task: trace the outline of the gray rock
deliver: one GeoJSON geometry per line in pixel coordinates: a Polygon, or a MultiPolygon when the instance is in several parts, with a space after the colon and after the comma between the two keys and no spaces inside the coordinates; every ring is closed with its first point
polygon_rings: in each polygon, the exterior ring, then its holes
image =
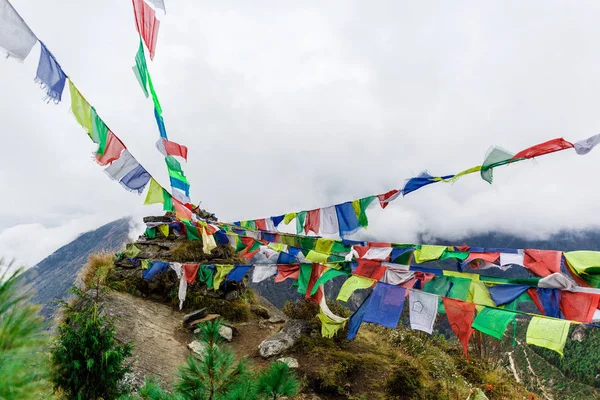
{"type": "Polygon", "coordinates": [[[200,357],[202,360],[206,352],[206,345],[203,343],[199,341],[196,340],[188,344],[188,348],[200,357]]]}
{"type": "Polygon", "coordinates": [[[190,313],[185,315],[183,318],[183,325],[186,326],[189,322],[200,319],[204,318],[208,313],[206,308],[201,308],[203,309],[196,310],[190,313]]]}
{"type": "Polygon", "coordinates": [[[281,362],[287,364],[289,368],[294,368],[292,369],[299,368],[299,364],[297,359],[290,357],[284,357],[279,359],[276,361],[281,362]]]}
{"type": "Polygon", "coordinates": [[[307,321],[301,320],[289,320],[284,326],[281,331],[264,340],[259,346],[259,351],[262,357],[267,358],[279,355],[292,348],[299,338],[304,334],[310,332],[310,325],[307,321]]]}
{"type": "Polygon", "coordinates": [[[233,338],[233,332],[232,328],[222,325],[219,329],[219,335],[229,342],[231,342],[233,338]]]}
{"type": "Polygon", "coordinates": [[[276,315],[271,317],[268,320],[269,323],[274,324],[281,323],[285,322],[285,319],[279,316],[276,315]]]}

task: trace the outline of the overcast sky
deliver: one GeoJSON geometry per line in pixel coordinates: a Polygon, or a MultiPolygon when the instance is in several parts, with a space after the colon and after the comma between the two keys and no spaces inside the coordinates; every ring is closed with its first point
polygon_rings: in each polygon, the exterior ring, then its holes
{"type": "MultiPolygon", "coordinates": [[[[402,187],[404,180],[426,169],[433,175],[452,174],[481,163],[488,148],[494,143],[514,152],[558,136],[575,142],[600,132],[600,99],[599,2],[587,1],[408,2],[404,1],[219,1],[165,0],[167,12],[161,23],[155,60],[148,65],[162,104],[169,139],[189,146],[189,162],[183,167],[192,184],[191,197],[226,221],[256,218],[325,206],[402,187]]],[[[91,159],[95,147],[70,114],[68,89],[60,106],[44,103],[44,94],[33,81],[40,51],[37,45],[24,63],[0,59],[2,136],[5,142],[0,148],[0,254],[32,265],[83,232],[125,215],[140,217],[161,212],[160,207],[143,206],[143,197],[131,194],[109,179],[91,159]]],[[[493,186],[473,174],[452,185],[439,183],[401,198],[384,210],[372,210],[368,234],[382,241],[411,242],[419,231],[458,239],[470,233],[500,230],[528,236],[543,236],[562,229],[583,229],[600,225],[598,171],[600,148],[583,157],[571,150],[497,169],[493,186]]],[[[145,98],[131,70],[138,43],[131,2],[124,0],[10,0],[35,33],[43,40],[88,100],[141,163],[167,188],[168,181],[163,159],[153,145],[158,137],[151,100],[145,98]]]]}

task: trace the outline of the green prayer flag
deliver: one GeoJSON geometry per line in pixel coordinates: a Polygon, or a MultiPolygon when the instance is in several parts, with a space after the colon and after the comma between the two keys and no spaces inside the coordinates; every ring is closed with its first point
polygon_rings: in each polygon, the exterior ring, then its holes
{"type": "Polygon", "coordinates": [[[106,125],[98,115],[94,107],[91,108],[92,126],[92,132],[91,137],[94,142],[98,144],[98,149],[95,153],[101,156],[105,153],[108,136],[109,129],[106,125]]]}
{"type": "Polygon", "coordinates": [[[516,317],[515,313],[497,309],[485,307],[480,311],[471,326],[483,333],[496,338],[501,339],[509,324],[514,321],[516,317]]]}
{"type": "Polygon", "coordinates": [[[143,90],[145,97],[149,96],[147,85],[147,81],[148,73],[146,61],[143,46],[142,40],[140,37],[140,44],[137,52],[135,58],[135,66],[133,67],[133,71],[139,83],[143,90]]]}
{"type": "Polygon", "coordinates": [[[148,71],[147,76],[148,84],[152,98],[156,111],[158,115],[162,115],[162,109],[156,93],[149,73],[148,71]]]}
{"type": "Polygon", "coordinates": [[[340,241],[335,241],[332,246],[330,251],[333,253],[346,253],[350,252],[351,248],[348,246],[344,246],[342,242],[340,241]]]}
{"type": "Polygon", "coordinates": [[[281,243],[294,247],[298,247],[298,244],[295,236],[283,234],[282,236],[281,234],[281,243]]]}
{"type": "Polygon", "coordinates": [[[299,247],[303,248],[304,249],[311,250],[315,249],[316,245],[317,238],[303,236],[299,237],[298,236],[299,247]]]}
{"type": "Polygon", "coordinates": [[[172,177],[189,185],[189,182],[185,176],[181,173],[177,171],[169,169],[168,167],[168,172],[170,177],[172,177]]]}
{"type": "Polygon", "coordinates": [[[321,309],[317,316],[321,322],[321,329],[322,337],[329,338],[333,338],[338,331],[344,327],[348,319],[346,318],[342,318],[338,321],[333,320],[328,316],[324,314],[321,309]]]}
{"type": "Polygon", "coordinates": [[[197,240],[201,240],[201,236],[199,232],[197,227],[189,223],[187,222],[189,221],[184,221],[186,233],[188,240],[192,241],[197,240]]]}
{"type": "Polygon", "coordinates": [[[465,260],[469,257],[470,253],[469,252],[455,251],[446,250],[442,255],[440,259],[441,260],[449,259],[450,258],[457,259],[461,261],[465,260]]]}
{"type": "Polygon", "coordinates": [[[145,231],[145,236],[149,238],[150,239],[155,239],[156,237],[156,228],[147,228],[145,231]]]}
{"type": "Polygon", "coordinates": [[[471,284],[471,279],[465,278],[449,277],[450,281],[452,285],[446,297],[449,297],[455,299],[463,300],[463,301],[467,300],[468,295],[471,284]]]}
{"type": "Polygon", "coordinates": [[[299,236],[304,230],[304,226],[307,213],[307,211],[303,211],[296,213],[296,232],[299,236]]]}
{"type": "Polygon", "coordinates": [[[183,171],[180,162],[174,157],[170,155],[165,156],[165,161],[169,170],[175,171],[180,173],[184,176],[183,171]]]}
{"type": "Polygon", "coordinates": [[[254,230],[256,229],[256,221],[254,220],[248,220],[246,221],[241,221],[241,223],[240,223],[243,228],[254,230]]]}
{"type": "Polygon", "coordinates": [[[207,287],[212,288],[214,287],[213,278],[214,280],[214,269],[210,266],[212,265],[201,265],[198,271],[198,273],[197,278],[199,282],[204,283],[205,283],[207,287]]]}
{"type": "Polygon", "coordinates": [[[323,274],[318,279],[315,283],[310,294],[311,296],[315,295],[320,285],[324,284],[329,281],[339,276],[350,276],[351,274],[346,271],[334,269],[330,268],[325,270],[323,274]]]}
{"type": "Polygon", "coordinates": [[[359,224],[362,227],[368,227],[368,219],[366,214],[366,210],[371,203],[378,197],[374,196],[371,196],[361,199],[352,201],[352,205],[359,224]]]}
{"type": "Polygon", "coordinates": [[[493,180],[493,168],[499,166],[503,165],[508,164],[514,155],[514,154],[507,151],[498,147],[494,147],[489,150],[483,163],[482,164],[480,172],[481,177],[486,181],[491,184],[493,180]]]}
{"type": "Polygon", "coordinates": [[[300,267],[299,276],[297,281],[298,283],[298,293],[305,295],[308,289],[308,285],[312,271],[313,265],[311,264],[301,264],[300,267]]]}
{"type": "MultiPolygon", "coordinates": [[[[449,290],[451,286],[451,282],[449,277],[445,276],[436,276],[430,281],[426,283],[423,287],[423,291],[429,293],[434,294],[439,296],[447,296],[449,290]]],[[[442,297],[440,297],[438,305],[438,312],[442,314],[446,313],[442,297]]]]}
{"type": "Polygon", "coordinates": [[[163,188],[163,200],[164,198],[163,206],[163,210],[169,212],[174,210],[174,204],[173,206],[172,196],[168,191],[163,188]]]}

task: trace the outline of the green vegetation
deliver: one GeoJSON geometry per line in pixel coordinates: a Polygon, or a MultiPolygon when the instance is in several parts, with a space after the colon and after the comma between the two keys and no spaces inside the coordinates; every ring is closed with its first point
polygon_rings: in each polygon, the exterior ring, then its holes
{"type": "MultiPolygon", "coordinates": [[[[38,308],[29,303],[27,297],[18,294],[18,282],[21,272],[18,271],[11,275],[4,274],[0,275],[0,399],[18,399],[27,400],[32,399],[47,398],[47,393],[51,388],[47,379],[48,367],[45,353],[47,345],[47,339],[43,332],[43,320],[39,315],[38,308]]],[[[0,260],[0,268],[6,267],[0,260]]]]}
{"type": "Polygon", "coordinates": [[[123,394],[128,389],[121,385],[124,375],[131,370],[126,361],[132,354],[132,344],[118,344],[115,340],[115,331],[114,322],[102,313],[102,306],[95,299],[84,294],[81,290],[74,288],[75,301],[70,304],[62,301],[61,306],[64,315],[63,320],[57,328],[58,336],[51,349],[51,358],[53,366],[52,375],[55,390],[60,391],[67,399],[88,400],[112,400],[123,394]]]}
{"type": "Polygon", "coordinates": [[[168,393],[152,380],[148,380],[138,394],[125,396],[121,400],[264,400],[275,400],[297,395],[299,391],[299,383],[294,374],[285,363],[273,362],[263,371],[253,372],[247,359],[236,360],[231,348],[224,346],[219,331],[222,324],[221,319],[204,323],[199,328],[198,338],[203,345],[203,349],[200,355],[193,355],[188,358],[185,365],[179,368],[178,379],[173,388],[173,394],[168,393]]]}

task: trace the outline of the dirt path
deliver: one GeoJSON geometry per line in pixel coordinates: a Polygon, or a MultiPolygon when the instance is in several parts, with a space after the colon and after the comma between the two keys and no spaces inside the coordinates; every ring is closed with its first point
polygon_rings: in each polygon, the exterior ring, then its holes
{"type": "Polygon", "coordinates": [[[173,374],[179,365],[183,364],[190,351],[186,346],[192,336],[182,328],[182,313],[173,310],[168,306],[120,292],[111,291],[106,296],[104,303],[108,314],[118,317],[116,338],[122,342],[134,341],[134,373],[137,381],[147,375],[159,377],[163,382],[170,383],[175,379],[173,374]]]}

